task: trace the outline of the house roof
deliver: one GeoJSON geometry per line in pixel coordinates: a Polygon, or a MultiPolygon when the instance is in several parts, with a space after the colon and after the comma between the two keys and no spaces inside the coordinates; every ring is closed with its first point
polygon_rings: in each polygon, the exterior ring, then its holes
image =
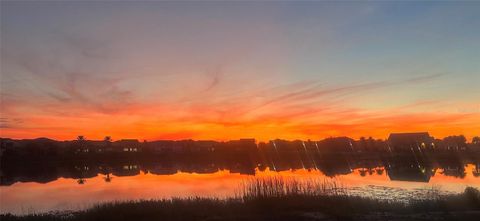
{"type": "Polygon", "coordinates": [[[115,141],[116,142],[133,142],[138,143],[140,142],[136,139],[123,139],[115,141]]]}
{"type": "Polygon", "coordinates": [[[419,132],[415,133],[391,133],[388,139],[389,142],[412,142],[421,141],[426,139],[430,139],[430,136],[428,132],[419,132]]]}

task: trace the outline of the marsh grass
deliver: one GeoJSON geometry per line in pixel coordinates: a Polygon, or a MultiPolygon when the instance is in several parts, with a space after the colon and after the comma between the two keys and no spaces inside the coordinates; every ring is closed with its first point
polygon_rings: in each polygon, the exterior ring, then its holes
{"type": "MultiPolygon", "coordinates": [[[[248,179],[240,185],[236,195],[230,198],[205,198],[199,197],[128,201],[114,202],[98,204],[83,211],[64,213],[55,212],[18,216],[6,214],[0,216],[1,220],[73,220],[77,221],[92,220],[189,220],[279,220],[315,220],[319,215],[328,217],[328,220],[351,220],[363,216],[362,220],[372,214],[376,214],[371,220],[378,220],[378,216],[389,214],[409,215],[419,213],[441,213],[441,218],[447,213],[467,211],[480,211],[480,190],[469,186],[462,194],[441,195],[438,189],[432,188],[428,198],[422,199],[413,199],[409,202],[390,200],[381,200],[365,197],[349,195],[348,190],[337,182],[317,179],[306,179],[274,177],[248,179]]],[[[473,215],[474,221],[479,216],[473,215]]],[[[411,220],[411,216],[405,220],[411,220]]]]}
{"type": "Polygon", "coordinates": [[[239,188],[240,192],[236,197],[244,200],[259,199],[280,197],[293,196],[321,196],[344,195],[348,195],[348,189],[342,186],[339,182],[331,180],[311,178],[287,178],[279,176],[272,176],[274,177],[253,178],[248,179],[241,183],[239,188]]]}

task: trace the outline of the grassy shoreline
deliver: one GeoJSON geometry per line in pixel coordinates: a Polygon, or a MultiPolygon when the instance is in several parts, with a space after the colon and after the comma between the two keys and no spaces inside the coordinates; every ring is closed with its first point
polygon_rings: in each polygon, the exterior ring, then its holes
{"type": "Polygon", "coordinates": [[[71,221],[104,220],[208,220],[351,220],[480,220],[480,190],[468,186],[463,193],[447,195],[432,194],[428,199],[414,199],[407,203],[396,200],[389,201],[351,195],[335,183],[313,180],[291,180],[275,178],[258,178],[250,180],[242,184],[237,196],[227,199],[191,197],[193,198],[178,198],[158,200],[147,200],[114,202],[99,204],[85,210],[72,212],[56,212],[22,215],[0,214],[1,221],[18,220],[67,220],[71,221]]]}

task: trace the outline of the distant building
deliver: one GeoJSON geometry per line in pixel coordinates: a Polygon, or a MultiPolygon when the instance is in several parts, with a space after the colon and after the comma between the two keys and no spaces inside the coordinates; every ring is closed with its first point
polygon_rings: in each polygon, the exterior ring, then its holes
{"type": "Polygon", "coordinates": [[[435,144],[433,143],[434,139],[430,136],[428,132],[421,132],[417,133],[391,133],[387,141],[388,147],[391,151],[395,152],[410,151],[415,151],[415,152],[419,151],[430,150],[435,148],[435,144]]]}
{"type": "Polygon", "coordinates": [[[238,151],[243,151],[245,152],[255,150],[257,149],[256,140],[251,138],[246,138],[248,139],[243,138],[245,139],[233,140],[231,140],[224,143],[224,144],[229,150],[238,151]]]}
{"type": "Polygon", "coordinates": [[[451,136],[445,137],[442,141],[441,149],[448,151],[466,151],[468,147],[467,143],[466,142],[466,138],[462,135],[458,135],[460,136],[451,136]]]}
{"type": "Polygon", "coordinates": [[[334,138],[330,137],[332,138],[327,138],[318,142],[319,147],[320,145],[320,150],[324,152],[331,152],[329,153],[338,152],[351,152],[355,151],[353,146],[354,140],[350,138],[346,137],[336,137],[334,138]]]}
{"type": "Polygon", "coordinates": [[[216,141],[208,140],[198,140],[200,141],[195,141],[194,146],[192,149],[193,152],[211,152],[215,151],[216,148],[218,144],[216,141]]]}
{"type": "Polygon", "coordinates": [[[147,145],[147,146],[150,152],[155,153],[170,153],[175,151],[176,150],[178,151],[180,148],[178,143],[172,140],[161,140],[157,141],[148,142],[147,145]]]}
{"type": "Polygon", "coordinates": [[[137,139],[124,139],[116,141],[112,144],[118,149],[116,150],[120,150],[123,152],[141,152],[142,148],[141,149],[142,145],[137,139]]]}

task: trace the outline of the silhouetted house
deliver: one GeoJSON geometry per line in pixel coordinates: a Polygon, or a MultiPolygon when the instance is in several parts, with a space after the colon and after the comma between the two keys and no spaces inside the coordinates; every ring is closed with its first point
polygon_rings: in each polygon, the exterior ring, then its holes
{"type": "Polygon", "coordinates": [[[336,152],[353,152],[354,150],[353,146],[354,140],[350,138],[346,137],[334,137],[330,138],[327,138],[323,140],[318,142],[318,145],[320,149],[320,151],[325,152],[335,153],[336,152]]]}
{"type": "Polygon", "coordinates": [[[442,150],[451,151],[463,151],[467,150],[468,146],[466,142],[466,138],[462,135],[458,136],[449,136],[444,138],[441,143],[441,146],[440,146],[442,150]]]}
{"type": "Polygon", "coordinates": [[[210,140],[198,140],[200,141],[195,141],[194,146],[191,150],[194,152],[214,152],[217,147],[218,143],[218,142],[210,140]]]}
{"type": "Polygon", "coordinates": [[[302,145],[303,145],[305,151],[306,151],[310,154],[316,153],[320,153],[318,152],[320,151],[317,141],[314,141],[308,140],[306,141],[302,141],[302,145]]]}
{"type": "Polygon", "coordinates": [[[117,141],[113,142],[113,145],[117,151],[126,152],[141,152],[142,150],[142,143],[141,143],[136,139],[124,139],[117,141]]]}
{"type": "Polygon", "coordinates": [[[74,140],[72,141],[66,141],[64,145],[72,149],[72,151],[76,154],[95,154],[99,153],[112,152],[113,150],[112,146],[104,141],[102,140],[74,140]]]}
{"type": "Polygon", "coordinates": [[[269,142],[270,149],[273,152],[298,152],[298,151],[302,146],[301,141],[298,140],[294,141],[290,141],[278,139],[276,139],[269,142]]]}
{"type": "Polygon", "coordinates": [[[171,140],[158,140],[160,141],[156,141],[148,142],[147,145],[148,149],[150,152],[159,154],[160,153],[169,153],[176,152],[173,150],[177,150],[179,148],[179,144],[176,143],[178,142],[171,140]]]}
{"type": "Polygon", "coordinates": [[[88,141],[88,143],[87,143],[89,147],[90,151],[97,153],[101,153],[108,152],[106,143],[104,142],[106,141],[88,141]]]}
{"type": "Polygon", "coordinates": [[[198,149],[196,148],[194,140],[188,139],[189,140],[185,140],[175,141],[175,143],[174,152],[179,153],[192,153],[197,152],[198,149]]]}
{"type": "Polygon", "coordinates": [[[389,137],[387,143],[389,149],[394,152],[417,151],[431,150],[435,148],[435,144],[433,142],[434,139],[430,136],[428,132],[422,132],[418,133],[392,133],[389,137]]]}
{"type": "Polygon", "coordinates": [[[255,139],[240,139],[238,140],[232,140],[224,143],[224,144],[228,149],[230,151],[234,151],[239,152],[239,151],[243,152],[247,152],[256,151],[257,148],[256,141],[255,139]]]}
{"type": "Polygon", "coordinates": [[[73,148],[75,154],[84,154],[88,153],[93,152],[93,149],[91,149],[92,145],[91,145],[90,141],[84,140],[73,140],[75,141],[71,141],[71,148],[73,148]]]}
{"type": "Polygon", "coordinates": [[[260,143],[258,148],[262,153],[263,162],[267,163],[269,168],[277,171],[281,171],[291,169],[304,169],[315,168],[315,162],[314,155],[319,153],[315,142],[307,142],[300,140],[289,141],[277,139],[271,141],[267,144],[260,143]]]}
{"type": "Polygon", "coordinates": [[[103,140],[101,146],[102,146],[99,150],[99,152],[110,152],[114,152],[114,148],[113,143],[111,140],[103,140]],[[101,148],[101,151],[100,150],[101,148]]]}

